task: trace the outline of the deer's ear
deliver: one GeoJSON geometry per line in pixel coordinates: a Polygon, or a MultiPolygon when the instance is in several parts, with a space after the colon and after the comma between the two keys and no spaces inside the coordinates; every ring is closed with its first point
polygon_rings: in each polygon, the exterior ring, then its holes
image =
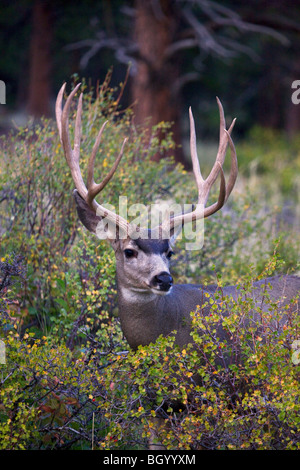
{"type": "Polygon", "coordinates": [[[73,193],[79,218],[83,225],[90,231],[95,234],[96,234],[96,230],[98,225],[102,218],[96,215],[94,211],[93,211],[79,194],[77,190],[74,190],[74,193],[73,193]]]}
{"type": "Polygon", "coordinates": [[[74,197],[79,218],[83,225],[91,232],[95,234],[98,238],[107,240],[112,246],[115,251],[118,249],[119,243],[119,232],[118,227],[110,226],[109,222],[105,225],[101,224],[101,221],[103,221],[103,217],[97,216],[93,210],[89,206],[79,194],[77,190],[74,190],[74,197]]]}

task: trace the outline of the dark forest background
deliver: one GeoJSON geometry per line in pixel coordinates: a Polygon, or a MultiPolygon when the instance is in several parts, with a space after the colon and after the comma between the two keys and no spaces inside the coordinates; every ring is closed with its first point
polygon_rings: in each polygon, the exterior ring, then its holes
{"type": "MultiPolygon", "coordinates": [[[[256,125],[283,130],[290,136],[300,130],[300,107],[291,103],[292,82],[300,78],[300,2],[283,0],[219,1],[201,0],[81,0],[74,2],[39,0],[23,0],[16,2],[2,0],[0,20],[0,79],[6,83],[6,104],[0,107],[0,123],[2,131],[12,125],[12,121],[23,123],[28,116],[52,116],[56,94],[64,81],[70,82],[74,74],[87,79],[93,85],[103,81],[109,68],[113,67],[112,84],[117,86],[129,75],[121,105],[125,107],[134,104],[135,120],[139,124],[150,118],[149,125],[162,121],[173,121],[175,142],[180,143],[189,130],[186,121],[188,106],[192,106],[200,127],[198,131],[201,137],[209,139],[217,124],[215,96],[220,96],[229,117],[238,116],[236,135],[243,137],[249,129],[256,125]]],[[[179,162],[184,158],[180,146],[175,157],[179,162]]]]}

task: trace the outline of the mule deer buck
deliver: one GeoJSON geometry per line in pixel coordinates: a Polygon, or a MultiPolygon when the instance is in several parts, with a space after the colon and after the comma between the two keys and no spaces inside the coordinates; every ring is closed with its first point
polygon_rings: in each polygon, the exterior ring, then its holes
{"type": "MultiPolygon", "coordinates": [[[[118,293],[119,313],[122,329],[131,348],[135,349],[140,345],[146,345],[156,340],[160,334],[167,335],[176,330],[176,343],[181,347],[193,341],[190,335],[191,323],[190,312],[195,311],[197,305],[201,306],[208,297],[213,298],[216,290],[215,286],[203,288],[199,285],[185,284],[173,284],[173,279],[170,273],[169,266],[176,229],[184,224],[213,215],[225,204],[234,186],[237,177],[238,169],[236,153],[231,134],[235,121],[226,131],[224,114],[221,102],[217,99],[220,117],[220,130],[219,145],[215,163],[208,177],[204,179],[201,173],[196,148],[196,137],[193,116],[190,109],[190,144],[193,169],[198,191],[198,203],[193,211],[170,217],[166,224],[156,227],[154,236],[146,230],[137,231],[127,220],[97,203],[95,199],[112,177],[122,157],[126,138],[120,152],[111,170],[100,183],[96,184],[93,177],[94,162],[105,124],[101,128],[97,137],[88,164],[87,187],[83,180],[79,165],[81,131],[82,93],[79,98],[75,125],[74,150],[71,146],[69,134],[69,112],[72,101],[80,85],[76,86],[67,99],[62,109],[62,103],[65,87],[64,83],[58,94],[56,105],[56,116],[59,133],[65,156],[70,169],[75,186],[74,194],[79,218],[85,227],[90,231],[97,235],[97,227],[103,218],[118,229],[113,237],[108,233],[108,239],[115,251],[118,293]],[[218,199],[215,203],[206,207],[209,193],[218,176],[220,177],[220,187],[218,199]],[[228,144],[231,152],[231,166],[228,182],[225,181],[223,166],[228,144]],[[165,227],[169,228],[167,237],[165,227]]],[[[278,302],[278,307],[286,305],[300,292],[300,278],[289,275],[271,277],[254,283],[254,294],[256,302],[261,304],[264,293],[262,288],[266,286],[273,301],[278,302]]],[[[242,294],[236,286],[222,287],[223,295],[235,298],[242,294]]],[[[226,334],[220,329],[220,340],[226,339],[226,334]]],[[[203,313],[209,314],[208,306],[203,313]]],[[[253,316],[259,318],[254,311],[253,316]]],[[[229,315],[230,311],[223,314],[229,315]]]]}

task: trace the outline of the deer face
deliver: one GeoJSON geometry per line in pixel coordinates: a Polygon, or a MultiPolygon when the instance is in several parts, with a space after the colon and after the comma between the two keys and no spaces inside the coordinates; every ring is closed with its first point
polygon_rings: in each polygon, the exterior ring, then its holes
{"type": "Polygon", "coordinates": [[[135,240],[129,239],[119,241],[115,249],[117,264],[118,279],[121,284],[128,289],[133,292],[147,293],[151,292],[158,295],[166,295],[171,291],[173,280],[169,270],[169,263],[173,252],[171,248],[169,240],[165,239],[146,239],[140,238],[135,240]]]}
{"type": "MultiPolygon", "coordinates": [[[[167,239],[155,239],[151,238],[151,233],[148,231],[144,238],[131,239],[130,237],[123,239],[111,239],[109,240],[115,252],[118,281],[120,286],[134,293],[152,293],[160,295],[167,295],[172,289],[173,279],[169,271],[169,267],[170,259],[173,253],[171,246],[171,240],[167,239]]],[[[100,219],[90,208],[77,192],[74,193],[78,213],[80,220],[87,229],[97,235],[97,225],[100,219]]]]}

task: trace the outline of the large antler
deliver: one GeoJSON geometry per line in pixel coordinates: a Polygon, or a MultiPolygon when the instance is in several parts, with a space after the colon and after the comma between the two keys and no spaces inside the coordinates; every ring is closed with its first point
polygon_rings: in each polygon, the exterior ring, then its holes
{"type": "Polygon", "coordinates": [[[197,154],[195,126],[191,108],[189,109],[190,125],[190,141],[191,157],[193,166],[193,170],[198,190],[198,202],[196,208],[191,212],[178,215],[170,219],[170,227],[171,229],[179,225],[210,216],[219,210],[226,202],[234,186],[237,177],[238,169],[237,158],[234,145],[230,135],[235,123],[235,118],[227,132],[225,125],[225,118],[223,108],[219,99],[217,98],[220,116],[220,130],[219,145],[216,160],[210,173],[206,179],[203,178],[201,172],[197,154]],[[221,180],[218,201],[208,207],[205,206],[207,202],[210,190],[219,175],[221,180]],[[223,165],[225,158],[228,142],[231,150],[231,168],[227,186],[223,170],[223,165]]]}
{"type": "Polygon", "coordinates": [[[129,225],[128,221],[115,213],[98,204],[95,200],[96,195],[100,193],[113,176],[122,157],[125,144],[128,139],[125,138],[120,152],[110,171],[100,183],[96,184],[94,180],[94,167],[95,157],[99,147],[103,131],[107,121],[103,124],[96,138],[88,164],[87,181],[87,187],[82,179],[79,162],[80,154],[81,130],[82,100],[82,92],[80,95],[78,103],[75,125],[74,142],[74,150],[71,146],[69,134],[69,111],[73,98],[80,86],[80,83],[74,88],[67,99],[62,109],[62,101],[66,83],[61,88],[58,94],[56,102],[56,117],[58,129],[66,160],[71,171],[71,173],[76,189],[80,195],[87,203],[90,207],[98,216],[103,217],[128,233],[129,225]]]}
{"type": "MultiPolygon", "coordinates": [[[[216,160],[210,173],[205,180],[202,176],[197,154],[195,125],[191,109],[189,110],[190,124],[190,144],[193,169],[198,191],[198,202],[195,210],[172,217],[168,222],[159,226],[160,232],[167,227],[170,229],[198,219],[207,217],[218,211],[226,202],[234,186],[237,177],[238,169],[236,153],[234,145],[230,135],[235,123],[235,118],[227,131],[225,127],[225,118],[223,108],[219,99],[217,98],[220,116],[220,132],[219,145],[216,160]],[[210,190],[216,180],[220,174],[220,188],[217,202],[205,208],[210,190]],[[231,168],[227,186],[226,184],[223,168],[228,142],[231,150],[231,168]]],[[[79,162],[81,134],[82,92],[79,98],[76,115],[74,139],[74,146],[72,150],[69,134],[69,112],[72,101],[80,85],[79,83],[70,94],[62,109],[62,100],[66,84],[64,84],[59,91],[56,102],[56,117],[60,138],[76,189],[92,210],[100,217],[104,217],[113,224],[121,229],[124,234],[133,234],[135,230],[138,235],[139,229],[120,216],[100,205],[95,200],[96,195],[100,193],[113,176],[122,157],[126,140],[125,138],[120,152],[110,171],[100,184],[96,184],[94,180],[94,167],[95,157],[99,147],[103,131],[107,121],[102,126],[94,144],[88,164],[87,181],[87,187],[82,178],[79,162]]]]}

